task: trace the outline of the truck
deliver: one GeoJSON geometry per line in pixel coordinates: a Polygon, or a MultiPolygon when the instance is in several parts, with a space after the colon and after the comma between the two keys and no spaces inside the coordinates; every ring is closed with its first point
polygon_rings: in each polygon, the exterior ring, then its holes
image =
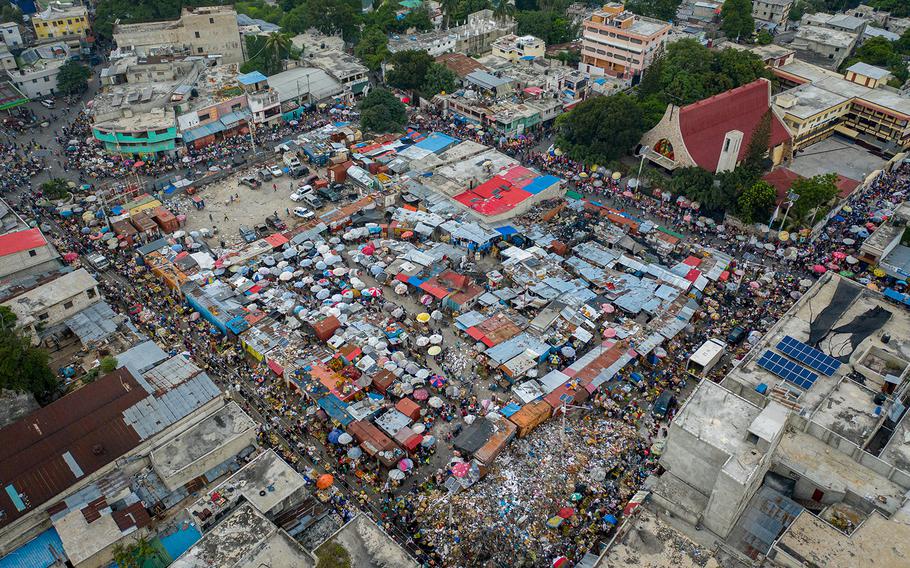
{"type": "Polygon", "coordinates": [[[96,252],[86,255],[86,260],[88,264],[96,270],[101,271],[105,271],[111,266],[109,261],[103,254],[96,252]]]}
{"type": "Polygon", "coordinates": [[[715,338],[711,338],[701,345],[696,351],[688,360],[686,364],[686,369],[689,374],[700,378],[705,377],[722,358],[725,354],[727,349],[727,344],[722,340],[715,338]]]}
{"type": "Polygon", "coordinates": [[[321,187],[316,190],[317,195],[330,202],[334,203],[340,201],[342,197],[340,192],[337,191],[334,187],[330,186],[321,187]]]}
{"type": "Polygon", "coordinates": [[[299,167],[302,165],[296,153],[294,152],[285,152],[283,156],[283,161],[286,166],[291,169],[299,167]]]}

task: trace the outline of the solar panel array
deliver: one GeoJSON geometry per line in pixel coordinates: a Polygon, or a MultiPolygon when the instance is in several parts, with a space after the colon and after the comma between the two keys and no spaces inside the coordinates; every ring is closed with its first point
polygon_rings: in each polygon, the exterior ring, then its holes
{"type": "Polygon", "coordinates": [[[786,336],[777,344],[777,349],[786,355],[793,359],[803,363],[809,367],[827,376],[832,376],[842,363],[840,361],[790,336],[786,336]]]}
{"type": "Polygon", "coordinates": [[[761,367],[790,382],[801,388],[808,390],[818,378],[817,374],[782,356],[767,349],[757,363],[761,367]]]}

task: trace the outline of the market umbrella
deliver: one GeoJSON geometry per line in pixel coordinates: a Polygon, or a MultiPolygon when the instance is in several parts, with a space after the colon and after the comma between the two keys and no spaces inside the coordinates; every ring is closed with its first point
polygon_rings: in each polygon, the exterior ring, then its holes
{"type": "Polygon", "coordinates": [[[407,287],[404,283],[400,283],[395,286],[394,291],[396,294],[400,295],[404,295],[407,291],[407,287]]]}
{"type": "Polygon", "coordinates": [[[428,391],[423,388],[415,390],[412,396],[416,400],[420,401],[427,400],[429,397],[428,391]]]}
{"type": "Polygon", "coordinates": [[[393,469],[389,471],[388,476],[391,480],[396,481],[402,481],[405,477],[405,473],[398,469],[393,469]]]}
{"type": "Polygon", "coordinates": [[[813,281],[807,278],[806,278],[799,280],[799,285],[802,287],[808,287],[812,285],[813,281]]]}
{"type": "Polygon", "coordinates": [[[854,257],[851,255],[852,256],[847,256],[845,260],[848,264],[854,264],[858,263],[858,259],[854,257]]]}
{"type": "Polygon", "coordinates": [[[317,480],[316,487],[322,490],[326,489],[331,486],[334,482],[334,477],[330,474],[322,474],[317,480]]]}
{"type": "Polygon", "coordinates": [[[464,417],[465,424],[466,422],[468,425],[472,424],[476,420],[476,416],[472,414],[469,414],[464,417]]]}
{"type": "Polygon", "coordinates": [[[420,368],[415,374],[416,378],[421,380],[425,380],[429,375],[429,371],[424,368],[420,368]]]}
{"type": "Polygon", "coordinates": [[[341,435],[343,432],[334,428],[329,434],[327,438],[329,442],[333,444],[337,444],[341,435]]]}
{"type": "Polygon", "coordinates": [[[843,270],[839,272],[840,276],[847,278],[853,278],[855,275],[855,273],[851,271],[847,270],[843,270]]]}
{"type": "Polygon", "coordinates": [[[431,317],[434,321],[438,321],[442,320],[443,315],[442,314],[439,310],[435,310],[431,313],[431,317]]]}
{"type": "Polygon", "coordinates": [[[427,323],[430,319],[430,314],[425,312],[422,312],[417,315],[415,319],[419,322],[422,323],[427,323]]]}
{"type": "Polygon", "coordinates": [[[813,272],[815,272],[819,274],[824,274],[827,270],[823,265],[817,264],[812,267],[813,272]]]}
{"type": "Polygon", "coordinates": [[[429,337],[429,342],[434,345],[437,345],[442,343],[443,337],[439,334],[434,334],[429,337]]]}
{"type": "Polygon", "coordinates": [[[420,446],[427,448],[431,447],[436,444],[436,440],[435,436],[430,435],[426,436],[425,436],[421,442],[420,446]]]}
{"type": "Polygon", "coordinates": [[[360,447],[356,446],[352,446],[347,452],[347,456],[352,459],[357,459],[361,457],[363,453],[360,447]]]}
{"type": "Polygon", "coordinates": [[[405,472],[413,468],[414,464],[410,458],[404,458],[398,462],[398,469],[405,472]]]}
{"type": "Polygon", "coordinates": [[[436,388],[440,388],[444,385],[446,381],[445,377],[440,375],[436,374],[431,377],[430,381],[430,385],[436,388]]]}
{"type": "Polygon", "coordinates": [[[443,406],[443,402],[441,398],[435,396],[428,399],[428,405],[432,408],[440,408],[443,406]]]}
{"type": "Polygon", "coordinates": [[[606,476],[606,471],[602,468],[594,468],[591,472],[591,479],[596,482],[601,482],[605,480],[606,476]]]}
{"type": "Polygon", "coordinates": [[[433,345],[428,349],[427,353],[431,356],[436,356],[440,354],[441,352],[441,347],[437,345],[433,345]]]}
{"type": "Polygon", "coordinates": [[[344,445],[351,443],[353,441],[353,437],[349,434],[345,432],[340,435],[338,439],[338,443],[344,445]]]}
{"type": "Polygon", "coordinates": [[[842,241],[844,245],[850,246],[855,245],[856,241],[854,239],[850,238],[846,238],[842,241]]]}
{"type": "Polygon", "coordinates": [[[429,338],[425,336],[419,336],[416,340],[415,342],[418,347],[424,347],[428,345],[429,343],[429,338]]]}
{"type": "Polygon", "coordinates": [[[798,291],[795,290],[790,292],[790,297],[794,299],[795,300],[799,299],[802,295],[802,293],[798,291]]]}
{"type": "Polygon", "coordinates": [[[425,430],[425,426],[423,423],[419,422],[410,427],[415,434],[422,434],[425,430]]]}
{"type": "Polygon", "coordinates": [[[470,469],[470,463],[466,462],[462,462],[455,464],[452,468],[452,472],[453,476],[460,478],[464,478],[468,473],[470,469]]]}
{"type": "Polygon", "coordinates": [[[564,519],[568,519],[572,517],[575,513],[575,509],[570,507],[564,507],[559,510],[557,515],[564,519]]]}
{"type": "Polygon", "coordinates": [[[382,294],[382,290],[379,288],[375,287],[371,287],[364,290],[363,293],[368,296],[373,297],[380,297],[382,294]]]}
{"type": "MultiPolygon", "coordinates": [[[[550,528],[558,528],[563,522],[565,520],[558,516],[554,516],[547,520],[547,526],[550,528]]],[[[554,561],[553,567],[562,568],[563,564],[556,564],[556,561],[554,561]]],[[[560,558],[565,558],[564,556],[560,558]]]]}
{"type": "Polygon", "coordinates": [[[574,357],[576,353],[575,349],[573,347],[566,345],[568,346],[564,346],[561,350],[562,355],[566,357],[574,357]]]}
{"type": "Polygon", "coordinates": [[[615,329],[613,328],[606,328],[603,333],[604,338],[611,338],[615,337],[617,333],[615,329]]]}
{"type": "Polygon", "coordinates": [[[458,397],[460,393],[460,388],[454,385],[451,385],[446,388],[446,395],[455,398],[453,397],[458,397]]]}

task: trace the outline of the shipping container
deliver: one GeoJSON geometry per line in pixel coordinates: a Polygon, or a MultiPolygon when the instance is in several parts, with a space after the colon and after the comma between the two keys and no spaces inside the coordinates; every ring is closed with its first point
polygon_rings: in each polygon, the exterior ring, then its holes
{"type": "MultiPolygon", "coordinates": [[[[483,465],[489,467],[500,453],[504,450],[509,443],[515,436],[517,429],[516,425],[500,415],[498,419],[492,420],[494,431],[488,440],[474,453],[474,458],[483,465]]],[[[491,418],[492,414],[487,417],[491,418]]]]}
{"type": "Polygon", "coordinates": [[[341,325],[339,320],[335,316],[330,316],[318,322],[311,324],[316,336],[322,341],[325,341],[329,339],[341,325]]]}
{"type": "Polygon", "coordinates": [[[419,420],[421,413],[421,408],[417,403],[408,397],[405,397],[398,401],[395,406],[397,410],[412,420],[419,420]]]}
{"type": "Polygon", "coordinates": [[[517,434],[519,438],[525,437],[538,426],[551,417],[552,413],[552,407],[546,402],[541,400],[529,403],[525,405],[519,410],[509,417],[509,420],[517,426],[517,434]]]}

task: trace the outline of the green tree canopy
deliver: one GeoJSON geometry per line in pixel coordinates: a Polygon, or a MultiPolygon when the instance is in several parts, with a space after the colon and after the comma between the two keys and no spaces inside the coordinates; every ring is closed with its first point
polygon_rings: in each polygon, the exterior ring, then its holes
{"type": "Polygon", "coordinates": [[[423,50],[407,50],[394,53],[388,62],[393,68],[386,73],[386,82],[391,86],[410,91],[419,90],[425,83],[427,74],[434,62],[433,58],[423,50]]]}
{"type": "Polygon", "coordinates": [[[284,16],[283,10],[278,6],[268,4],[263,0],[245,0],[234,3],[234,7],[237,12],[250,16],[251,18],[260,19],[275,24],[279,24],[284,16]]]}
{"type": "Polygon", "coordinates": [[[0,388],[7,389],[18,392],[30,392],[39,402],[46,403],[50,401],[58,386],[56,378],[49,366],[49,356],[47,351],[33,347],[30,338],[16,329],[17,317],[7,306],[0,306],[0,388]]]}
{"type": "Polygon", "coordinates": [[[385,33],[377,27],[370,27],[365,29],[360,40],[354,49],[354,54],[363,61],[364,65],[372,71],[378,71],[382,63],[389,56],[388,43],[388,39],[385,33]]]}
{"type": "Polygon", "coordinates": [[[772,113],[770,109],[764,114],[752,133],[741,167],[747,171],[748,175],[756,179],[767,169],[770,167],[770,160],[767,159],[768,149],[770,144],[772,123],[772,113]]]}
{"type": "Polygon", "coordinates": [[[106,374],[116,370],[118,362],[116,357],[110,356],[105,356],[100,362],[100,372],[106,374]]]}
{"type": "Polygon", "coordinates": [[[757,35],[756,42],[759,45],[770,45],[773,41],[773,37],[769,30],[762,28],[757,35]]]}
{"type": "MultiPolygon", "coordinates": [[[[805,223],[809,222],[810,213],[817,208],[823,208],[838,194],[837,181],[837,174],[832,173],[808,178],[802,178],[795,180],[789,191],[799,196],[793,204],[790,213],[792,218],[801,220],[805,223]]],[[[816,214],[816,219],[822,215],[816,214]]]]}
{"type": "Polygon", "coordinates": [[[64,199],[70,194],[67,180],[60,178],[54,178],[42,183],[39,187],[45,199],[54,200],[64,199]]]}
{"type": "Polygon", "coordinates": [[[752,15],[752,4],[750,0],[725,0],[721,10],[721,15],[722,21],[721,28],[726,35],[732,39],[739,39],[750,40],[755,28],[754,21],[752,15]]]}
{"type": "Polygon", "coordinates": [[[0,22],[6,23],[10,22],[22,24],[22,13],[18,8],[6,0],[2,0],[0,3],[0,22]]]}
{"type": "Polygon", "coordinates": [[[638,143],[644,130],[644,116],[635,98],[624,93],[607,97],[595,97],[582,102],[569,112],[558,117],[557,122],[558,137],[557,146],[574,159],[590,164],[597,163],[601,164],[617,159],[638,143]]]}
{"type": "MultiPolygon", "coordinates": [[[[905,38],[903,37],[897,41],[893,42],[878,36],[868,39],[856,49],[853,56],[845,61],[840,69],[844,70],[859,61],[872,65],[888,69],[901,85],[910,77],[904,56],[907,52],[903,51],[905,38]]],[[[907,46],[910,49],[910,29],[905,33],[907,46]]]]}
{"type": "Polygon", "coordinates": [[[445,66],[434,62],[430,66],[426,74],[424,82],[421,88],[421,94],[424,98],[429,99],[442,92],[450,93],[457,89],[458,83],[458,77],[455,73],[445,66]]]}
{"type": "Polygon", "coordinates": [[[393,132],[400,132],[407,121],[407,115],[405,107],[395,95],[386,89],[378,88],[370,91],[360,104],[361,126],[363,130],[380,133],[393,132]]]}
{"type": "Polygon", "coordinates": [[[517,26],[517,32],[521,35],[533,35],[543,40],[548,44],[559,44],[571,41],[577,36],[577,28],[565,15],[552,11],[539,10],[518,12],[516,16],[517,26]]]}
{"type": "Polygon", "coordinates": [[[675,20],[677,10],[681,2],[680,0],[631,0],[625,4],[627,9],[633,13],[666,21],[675,20]]]}
{"type": "Polygon", "coordinates": [[[69,60],[60,67],[57,77],[57,92],[66,95],[78,94],[84,92],[88,85],[88,80],[92,73],[89,68],[73,60],[69,60]]]}
{"type": "Polygon", "coordinates": [[[703,209],[711,211],[722,210],[730,205],[730,199],[722,190],[719,183],[715,185],[715,175],[699,167],[695,166],[675,170],[670,184],[673,192],[684,196],[699,203],[703,209]]]}
{"type": "Polygon", "coordinates": [[[891,17],[895,18],[910,17],[910,4],[905,0],[865,0],[863,3],[881,11],[886,11],[890,13],[891,17]]]}
{"type": "Polygon", "coordinates": [[[776,188],[765,181],[759,181],[747,188],[740,194],[737,200],[737,214],[745,223],[754,223],[767,221],[776,201],[776,188]]]}
{"type": "Polygon", "coordinates": [[[286,43],[283,38],[288,38],[279,32],[274,32],[268,36],[254,35],[246,36],[247,61],[241,65],[240,71],[246,73],[258,70],[268,77],[282,71],[284,66],[283,61],[290,56],[290,39],[286,43]]]}

